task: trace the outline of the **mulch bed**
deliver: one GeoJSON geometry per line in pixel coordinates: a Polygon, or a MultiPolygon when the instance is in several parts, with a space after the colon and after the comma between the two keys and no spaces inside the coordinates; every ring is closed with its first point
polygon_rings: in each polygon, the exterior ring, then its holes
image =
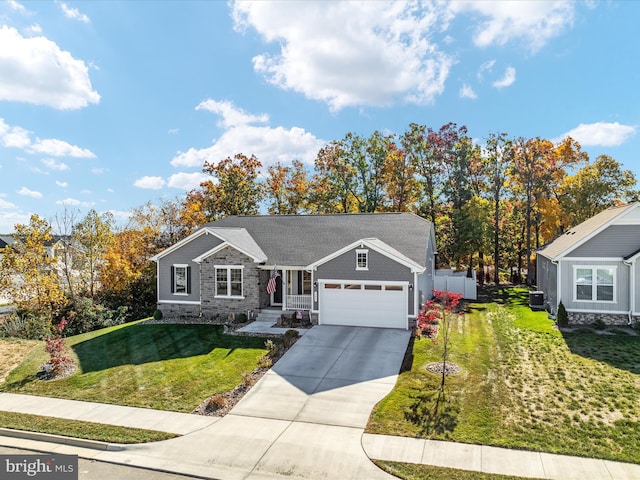
{"type": "MultiPolygon", "coordinates": [[[[242,383],[233,389],[207,398],[194,410],[191,413],[200,415],[224,417],[260,379],[264,375],[269,371],[270,367],[258,367],[249,374],[244,377],[242,383]]],[[[273,365],[277,362],[295,342],[300,337],[296,337],[291,340],[289,347],[282,346],[279,350],[277,355],[270,357],[273,365]]]]}
{"type": "Polygon", "coordinates": [[[444,362],[435,362],[427,365],[426,368],[429,372],[436,374],[442,375],[443,371],[445,375],[454,375],[460,373],[462,370],[462,368],[456,364],[451,362],[444,362]]]}

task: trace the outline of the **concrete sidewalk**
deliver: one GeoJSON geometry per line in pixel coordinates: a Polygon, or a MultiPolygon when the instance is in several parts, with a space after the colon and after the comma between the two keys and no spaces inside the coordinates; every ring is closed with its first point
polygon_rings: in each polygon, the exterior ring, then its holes
{"type": "Polygon", "coordinates": [[[6,393],[0,393],[0,411],[14,412],[90,422],[127,427],[153,430],[181,435],[186,435],[202,429],[216,423],[221,418],[150,409],[97,403],[6,393]]]}
{"type": "MultiPolygon", "coordinates": [[[[212,448],[219,441],[236,443],[230,436],[245,437],[247,457],[235,460],[238,464],[254,462],[250,452],[261,443],[271,443],[291,426],[292,422],[253,418],[232,415],[225,419],[155,410],[5,393],[0,393],[0,410],[36,414],[163,431],[184,435],[181,439],[146,445],[121,446],[123,451],[105,452],[96,441],[96,448],[86,448],[92,442],[84,442],[84,447],[66,444],[46,435],[0,436],[0,445],[12,447],[79,455],[83,457],[209,478],[212,472],[211,464],[198,461],[198,452],[204,441],[212,448]],[[220,421],[219,428],[208,428],[220,421]],[[177,457],[183,457],[183,463],[176,462],[177,457]]],[[[360,441],[365,454],[372,459],[422,464],[529,478],[564,480],[602,479],[613,480],[640,480],[640,465],[602,460],[467,444],[381,435],[364,434],[358,429],[347,429],[349,443],[340,442],[341,448],[356,449],[360,441]]],[[[315,458],[332,442],[332,429],[314,424],[302,424],[308,431],[304,432],[315,458]]],[[[223,478],[263,478],[239,476],[237,471],[216,469],[215,473],[223,478]]],[[[220,443],[217,455],[224,455],[224,448],[220,443]]]]}
{"type": "Polygon", "coordinates": [[[493,447],[487,446],[392,436],[363,434],[362,445],[369,458],[382,460],[421,464],[529,478],[563,480],[636,480],[640,479],[640,465],[604,460],[493,447]]]}

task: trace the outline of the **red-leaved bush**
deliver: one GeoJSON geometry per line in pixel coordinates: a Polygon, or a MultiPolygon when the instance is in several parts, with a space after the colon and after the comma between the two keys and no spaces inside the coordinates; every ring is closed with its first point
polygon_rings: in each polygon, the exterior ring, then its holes
{"type": "Polygon", "coordinates": [[[437,334],[439,322],[442,318],[443,312],[454,312],[457,308],[463,295],[460,293],[448,292],[437,290],[433,290],[434,297],[423,304],[417,318],[417,326],[423,335],[432,338],[437,334]]]}
{"type": "Polygon", "coordinates": [[[68,356],[66,346],[66,341],[61,335],[67,323],[66,319],[63,317],[59,324],[56,327],[57,334],[46,339],[46,345],[45,350],[50,355],[49,366],[49,374],[53,376],[57,376],[62,374],[73,364],[73,360],[68,356]]]}

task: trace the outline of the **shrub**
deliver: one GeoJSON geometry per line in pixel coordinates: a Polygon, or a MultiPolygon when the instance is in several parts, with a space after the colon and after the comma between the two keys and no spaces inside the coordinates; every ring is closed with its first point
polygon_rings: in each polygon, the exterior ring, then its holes
{"type": "Polygon", "coordinates": [[[67,352],[65,339],[62,337],[62,333],[67,323],[65,318],[63,317],[61,321],[56,327],[57,333],[54,337],[47,337],[45,350],[50,355],[50,359],[48,363],[49,369],[48,373],[54,376],[62,375],[73,364],[73,360],[68,356],[67,352]]]}
{"type": "Polygon", "coordinates": [[[246,323],[247,321],[247,315],[244,313],[240,313],[235,316],[235,323],[246,323]]]}
{"type": "Polygon", "coordinates": [[[268,355],[264,355],[258,359],[258,367],[261,368],[265,368],[267,369],[272,367],[273,366],[273,362],[272,358],[268,355]]]}
{"type": "Polygon", "coordinates": [[[253,385],[254,383],[254,378],[252,374],[251,373],[247,373],[243,375],[243,377],[241,383],[244,387],[249,387],[253,385]]]}
{"type": "Polygon", "coordinates": [[[601,330],[605,329],[607,325],[606,324],[602,319],[598,318],[593,322],[593,327],[598,330],[601,330]]]}
{"type": "Polygon", "coordinates": [[[293,329],[290,329],[285,332],[284,337],[283,343],[285,347],[285,348],[289,348],[295,341],[295,340],[299,335],[298,331],[293,329]]]}
{"type": "Polygon", "coordinates": [[[212,410],[217,410],[221,408],[224,408],[227,404],[227,402],[225,398],[220,394],[216,394],[209,398],[207,402],[207,407],[212,410]]]}
{"type": "Polygon", "coordinates": [[[276,357],[279,352],[280,348],[278,344],[276,344],[273,340],[269,339],[268,338],[265,342],[265,347],[268,351],[267,355],[271,357],[276,357]]]}
{"type": "Polygon", "coordinates": [[[153,319],[156,320],[160,320],[163,318],[163,314],[161,310],[157,309],[156,309],[153,315],[153,319]]]}
{"type": "Polygon", "coordinates": [[[558,306],[558,310],[557,312],[556,319],[558,326],[562,327],[566,327],[569,323],[568,314],[564,305],[561,300],[558,306]]]}
{"type": "Polygon", "coordinates": [[[25,334],[24,338],[41,340],[46,338],[52,334],[52,325],[50,319],[41,314],[33,313],[28,313],[25,317],[25,334]]]}
{"type": "Polygon", "coordinates": [[[62,314],[69,321],[65,331],[66,335],[73,335],[95,330],[120,324],[124,322],[129,307],[121,306],[111,309],[99,303],[95,303],[93,299],[86,297],[81,297],[76,300],[75,305],[69,305],[62,314]]]}
{"type": "Polygon", "coordinates": [[[0,326],[0,336],[5,337],[23,338],[27,338],[26,333],[26,319],[14,313],[10,318],[3,322],[0,326]]]}

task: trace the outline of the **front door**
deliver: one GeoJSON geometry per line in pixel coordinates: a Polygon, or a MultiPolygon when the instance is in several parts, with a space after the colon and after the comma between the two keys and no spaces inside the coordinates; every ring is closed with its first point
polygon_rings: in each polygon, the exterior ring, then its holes
{"type": "Polygon", "coordinates": [[[271,306],[282,306],[283,298],[283,291],[282,284],[283,286],[282,276],[283,272],[281,270],[277,270],[279,275],[276,279],[276,287],[275,291],[271,295],[271,306]]]}

